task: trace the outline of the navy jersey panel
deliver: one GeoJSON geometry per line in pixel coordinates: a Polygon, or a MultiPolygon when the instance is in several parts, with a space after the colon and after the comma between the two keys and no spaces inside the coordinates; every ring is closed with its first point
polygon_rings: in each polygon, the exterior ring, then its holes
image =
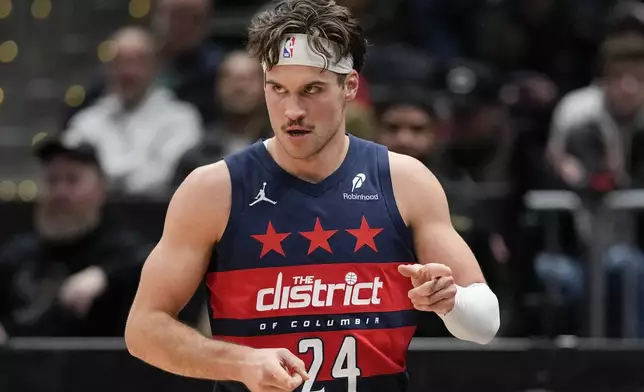
{"type": "Polygon", "coordinates": [[[396,207],[390,180],[386,149],[382,146],[352,136],[349,151],[341,167],[321,183],[316,184],[308,183],[285,172],[272,160],[263,143],[259,142],[237,154],[225,159],[231,173],[233,206],[227,229],[216,249],[217,261],[212,267],[217,271],[235,270],[294,265],[359,261],[372,262],[379,261],[386,262],[409,261],[414,258],[411,239],[396,207]],[[321,231],[335,230],[324,242],[322,238],[312,245],[321,245],[312,250],[306,233],[315,232],[317,220],[321,231]],[[263,187],[266,200],[250,206],[263,187]],[[378,231],[374,239],[378,246],[368,237],[370,227],[378,231]]]}
{"type": "MultiPolygon", "coordinates": [[[[404,373],[407,348],[415,330],[417,315],[406,293],[412,288],[410,280],[399,275],[397,269],[400,264],[415,262],[412,237],[397,209],[391,182],[387,148],[349,135],[350,140],[348,152],[340,167],[322,182],[313,184],[291,175],[276,164],[261,141],[225,159],[231,176],[232,192],[231,214],[224,235],[216,247],[207,277],[211,326],[214,338],[259,348],[286,348],[303,359],[312,375],[312,391],[324,387],[327,392],[384,391],[403,391],[406,385],[404,373]]],[[[236,391],[234,383],[220,383],[217,391],[236,391]]]]}

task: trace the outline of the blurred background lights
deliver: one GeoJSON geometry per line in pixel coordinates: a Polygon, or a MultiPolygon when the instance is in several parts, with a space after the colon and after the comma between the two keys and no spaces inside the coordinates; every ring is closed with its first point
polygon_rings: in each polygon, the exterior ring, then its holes
{"type": "Polygon", "coordinates": [[[150,11],[150,0],[131,0],[129,6],[129,12],[131,17],[138,18],[142,18],[146,16],[150,11]]]}
{"type": "Polygon", "coordinates": [[[113,42],[110,40],[108,40],[103,42],[98,46],[97,53],[98,57],[101,62],[106,63],[114,59],[114,53],[113,42]]]}
{"type": "Polygon", "coordinates": [[[44,19],[48,18],[51,12],[52,8],[52,4],[50,0],[34,0],[31,6],[31,10],[32,16],[36,19],[44,19]]]}
{"type": "Polygon", "coordinates": [[[12,11],[12,4],[11,0],[0,0],[0,19],[4,19],[10,16],[12,11]]]}
{"type": "Polygon", "coordinates": [[[79,85],[74,85],[69,87],[65,95],[65,101],[68,106],[75,107],[80,106],[84,102],[85,98],[85,88],[79,85]]]}
{"type": "Polygon", "coordinates": [[[17,192],[17,185],[12,181],[0,181],[0,200],[3,201],[9,201],[13,200],[16,196],[17,192]]]}
{"type": "Polygon", "coordinates": [[[9,40],[3,42],[0,46],[0,62],[6,63],[10,63],[17,57],[18,53],[18,44],[14,41],[9,40]]]}
{"type": "Polygon", "coordinates": [[[18,186],[18,191],[17,191],[19,198],[23,201],[31,201],[35,199],[37,195],[38,191],[37,185],[34,181],[30,180],[23,180],[18,186]]]}

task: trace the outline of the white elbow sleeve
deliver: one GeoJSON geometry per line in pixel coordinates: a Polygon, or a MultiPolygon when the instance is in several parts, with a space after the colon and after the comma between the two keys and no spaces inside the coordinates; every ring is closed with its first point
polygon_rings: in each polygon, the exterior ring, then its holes
{"type": "Polygon", "coordinates": [[[455,299],[455,306],[450,312],[445,315],[440,316],[449,332],[458,339],[475,342],[481,344],[487,344],[493,339],[498,331],[500,324],[500,315],[498,299],[486,283],[478,283],[465,287],[457,286],[457,293],[455,299]]]}

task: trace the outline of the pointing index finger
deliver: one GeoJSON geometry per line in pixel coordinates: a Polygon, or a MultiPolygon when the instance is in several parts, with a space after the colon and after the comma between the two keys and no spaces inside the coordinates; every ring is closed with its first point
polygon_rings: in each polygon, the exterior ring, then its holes
{"type": "Polygon", "coordinates": [[[427,274],[427,279],[435,279],[446,276],[451,276],[452,272],[450,268],[444,264],[434,263],[429,263],[424,265],[423,272],[427,274]]]}
{"type": "Polygon", "coordinates": [[[408,264],[404,265],[400,265],[398,268],[399,273],[405,277],[410,278],[419,278],[422,270],[423,266],[419,264],[408,264]]]}

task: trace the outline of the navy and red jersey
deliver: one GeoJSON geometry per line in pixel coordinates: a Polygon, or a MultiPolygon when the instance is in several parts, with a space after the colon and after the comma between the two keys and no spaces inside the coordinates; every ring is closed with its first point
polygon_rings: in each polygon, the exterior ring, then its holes
{"type": "MultiPolygon", "coordinates": [[[[226,158],[232,181],[232,205],[228,225],[216,249],[206,277],[213,338],[259,348],[286,348],[303,360],[311,377],[298,391],[353,392],[404,391],[407,385],[406,353],[417,324],[416,313],[407,295],[412,286],[410,280],[399,275],[397,265],[415,262],[412,237],[397,208],[391,182],[387,149],[383,146],[349,135],[350,143],[347,155],[339,168],[323,181],[314,184],[298,178],[283,170],[271,157],[262,141],[226,158]]],[[[239,384],[218,382],[216,392],[247,390],[239,384]]]]}

